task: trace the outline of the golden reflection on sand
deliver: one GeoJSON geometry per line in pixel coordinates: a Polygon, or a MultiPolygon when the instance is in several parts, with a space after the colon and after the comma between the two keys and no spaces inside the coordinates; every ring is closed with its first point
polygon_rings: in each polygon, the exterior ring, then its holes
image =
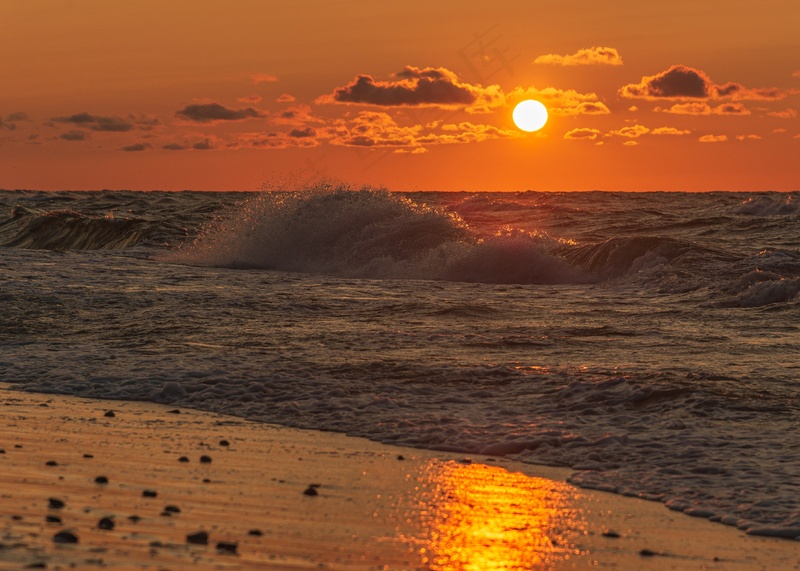
{"type": "Polygon", "coordinates": [[[581,513],[570,507],[572,489],[565,484],[512,472],[491,465],[431,462],[427,471],[426,492],[421,499],[424,506],[421,511],[424,533],[423,547],[419,549],[422,564],[434,571],[492,571],[545,570],[575,554],[568,537],[579,535],[585,526],[581,513]]]}

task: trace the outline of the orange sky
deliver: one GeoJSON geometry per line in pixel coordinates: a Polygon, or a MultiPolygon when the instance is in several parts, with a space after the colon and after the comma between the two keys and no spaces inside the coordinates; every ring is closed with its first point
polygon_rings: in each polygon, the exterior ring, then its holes
{"type": "Polygon", "coordinates": [[[800,188],[800,3],[795,0],[672,0],[591,2],[584,0],[429,1],[211,0],[3,0],[0,11],[0,188],[69,189],[185,189],[252,190],[281,181],[324,177],[399,190],[792,190],[800,188]],[[538,133],[522,133],[511,122],[512,106],[526,97],[539,99],[550,109],[550,122],[538,133]]]}

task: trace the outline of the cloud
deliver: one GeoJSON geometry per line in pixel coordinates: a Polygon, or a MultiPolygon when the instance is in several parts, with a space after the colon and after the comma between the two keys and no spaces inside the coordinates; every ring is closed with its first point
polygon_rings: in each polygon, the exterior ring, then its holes
{"type": "Polygon", "coordinates": [[[797,117],[797,110],[790,108],[788,108],[782,111],[776,111],[768,112],[766,115],[779,118],[790,119],[797,117]]]}
{"type": "Polygon", "coordinates": [[[601,132],[599,130],[590,128],[576,128],[566,133],[564,136],[565,139],[578,140],[593,140],[597,139],[601,132]]]}
{"type": "Polygon", "coordinates": [[[687,135],[692,132],[689,130],[681,130],[676,128],[670,127],[660,127],[654,129],[650,131],[651,134],[656,135],[687,135]]]}
{"type": "Polygon", "coordinates": [[[774,100],[784,98],[787,94],[775,88],[759,88],[755,89],[747,88],[740,84],[732,82],[721,84],[715,84],[705,72],[683,65],[673,65],[667,70],[651,76],[644,76],[639,83],[624,85],[618,92],[624,97],[650,100],[669,99],[683,100],[688,99],[774,100]]]}
{"type": "Polygon", "coordinates": [[[284,93],[278,97],[275,101],[279,103],[290,102],[295,102],[296,98],[290,94],[284,93]]]}
{"type": "Polygon", "coordinates": [[[304,126],[310,123],[319,124],[325,123],[323,120],[315,117],[311,114],[311,107],[307,105],[294,105],[277,114],[273,118],[273,123],[281,125],[304,126]]]}
{"type": "Polygon", "coordinates": [[[306,127],[305,129],[293,129],[287,134],[291,137],[297,138],[301,138],[314,137],[316,134],[316,130],[310,127],[306,127]]]}
{"type": "Polygon", "coordinates": [[[755,134],[749,134],[747,135],[738,135],[737,134],[736,139],[740,141],[753,140],[760,140],[763,138],[759,135],[755,134]]]}
{"type": "Polygon", "coordinates": [[[592,48],[578,50],[575,54],[567,55],[548,54],[537,57],[533,63],[536,64],[551,64],[565,66],[592,65],[623,65],[622,59],[616,49],[608,47],[590,47],[592,48]]]}
{"type": "Polygon", "coordinates": [[[186,145],[184,145],[177,143],[169,143],[162,146],[163,149],[177,151],[189,149],[190,147],[186,145]]]}
{"type": "Polygon", "coordinates": [[[87,139],[87,134],[85,131],[77,130],[69,130],[59,135],[59,138],[69,141],[83,141],[87,139]]]}
{"type": "Polygon", "coordinates": [[[205,139],[205,140],[195,143],[191,146],[195,150],[213,150],[215,147],[210,141],[209,139],[205,139]]]}
{"type": "Polygon", "coordinates": [[[350,83],[345,86],[334,89],[333,93],[318,97],[316,103],[334,103],[372,105],[385,107],[408,106],[430,106],[450,108],[464,108],[469,112],[485,112],[505,104],[505,99],[499,86],[493,85],[487,87],[460,82],[455,73],[444,68],[436,68],[428,67],[423,69],[407,66],[390,81],[377,81],[369,75],[359,75],[350,83]]]}
{"type": "Polygon", "coordinates": [[[261,102],[264,99],[258,95],[248,95],[250,96],[245,96],[237,98],[237,101],[244,103],[256,104],[261,102]]]}
{"type": "Polygon", "coordinates": [[[274,75],[262,73],[255,73],[250,75],[250,80],[255,84],[269,82],[277,82],[278,78],[274,75]]]}
{"type": "Polygon", "coordinates": [[[646,134],[650,132],[650,129],[644,126],[638,124],[633,126],[628,127],[624,127],[618,130],[610,132],[612,135],[616,135],[625,137],[630,138],[637,138],[646,134]]]}
{"type": "Polygon", "coordinates": [[[133,144],[122,147],[121,150],[129,152],[139,152],[147,150],[151,148],[151,145],[147,143],[136,143],[138,144],[133,144]]]}
{"type": "Polygon", "coordinates": [[[18,112],[11,113],[6,116],[5,120],[0,116],[0,129],[13,130],[17,129],[16,123],[22,121],[30,121],[30,119],[26,113],[20,111],[18,112]]]}
{"type": "Polygon", "coordinates": [[[704,135],[698,138],[699,142],[704,143],[711,143],[722,142],[727,141],[728,137],[725,135],[714,135],[708,134],[710,135],[704,135]]]}
{"type": "Polygon", "coordinates": [[[176,112],[174,116],[194,122],[207,123],[222,121],[236,121],[254,118],[260,118],[264,116],[263,113],[250,107],[238,109],[233,109],[227,108],[217,103],[208,103],[204,104],[191,104],[176,112]]]}
{"type": "Polygon", "coordinates": [[[632,140],[628,140],[623,143],[623,145],[628,146],[637,146],[639,143],[636,141],[632,140]]]}
{"type": "Polygon", "coordinates": [[[362,111],[356,118],[337,120],[324,136],[331,144],[341,146],[376,148],[392,148],[412,150],[432,145],[472,143],[501,138],[514,138],[522,135],[517,131],[499,129],[494,126],[468,122],[452,123],[435,122],[423,125],[400,126],[388,113],[362,111]]]}
{"type": "Polygon", "coordinates": [[[663,108],[657,107],[653,110],[667,113],[689,115],[738,115],[742,116],[752,114],[742,103],[736,102],[724,103],[712,108],[708,103],[702,102],[689,102],[687,103],[677,103],[668,108],[663,108]]]}
{"type": "Polygon", "coordinates": [[[595,115],[611,113],[608,107],[600,101],[595,93],[580,93],[574,90],[562,90],[552,87],[541,89],[531,87],[526,89],[517,88],[508,95],[509,100],[517,101],[527,99],[534,99],[540,101],[547,107],[550,114],[561,116],[572,116],[586,114],[595,115]]]}
{"type": "Polygon", "coordinates": [[[81,127],[85,127],[95,131],[116,132],[125,132],[130,131],[134,128],[134,124],[129,120],[116,117],[95,116],[86,112],[82,112],[74,115],[59,117],[54,117],[52,121],[63,123],[69,123],[81,127]]]}

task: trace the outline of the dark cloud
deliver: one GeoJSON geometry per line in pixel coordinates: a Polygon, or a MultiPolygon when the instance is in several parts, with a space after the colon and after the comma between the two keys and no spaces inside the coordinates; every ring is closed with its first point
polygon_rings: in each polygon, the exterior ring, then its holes
{"type": "Polygon", "coordinates": [[[201,142],[198,142],[192,145],[192,148],[196,150],[213,150],[214,146],[212,145],[208,139],[205,140],[201,142]]]}
{"type": "Polygon", "coordinates": [[[259,111],[250,107],[238,109],[233,109],[227,108],[217,103],[211,103],[207,104],[192,104],[188,105],[183,109],[176,112],[176,116],[190,121],[205,123],[219,121],[234,121],[243,120],[251,118],[259,118],[265,115],[259,111]]]}
{"type": "Polygon", "coordinates": [[[316,130],[310,127],[303,129],[294,129],[289,132],[289,137],[300,138],[312,137],[316,135],[316,130]]]}
{"type": "Polygon", "coordinates": [[[170,143],[162,146],[163,149],[168,150],[185,150],[189,148],[188,146],[183,145],[176,143],[170,143]]]}
{"type": "Polygon", "coordinates": [[[723,84],[715,84],[705,72],[689,67],[681,65],[674,65],[665,71],[652,76],[644,76],[638,84],[629,84],[622,87],[619,91],[622,96],[630,98],[637,98],[653,100],[664,99],[696,99],[700,100],[713,99],[754,100],[775,100],[784,98],[787,94],[776,88],[748,88],[738,83],[730,82],[723,84]]]}
{"type": "Polygon", "coordinates": [[[656,75],[643,77],[639,84],[629,84],[621,88],[620,92],[624,97],[649,99],[666,98],[710,98],[713,84],[707,75],[701,71],[681,65],[674,65],[667,70],[656,75]]]}
{"type": "Polygon", "coordinates": [[[20,121],[30,121],[29,116],[23,112],[20,111],[9,114],[5,120],[11,122],[20,121]]]}
{"type": "Polygon", "coordinates": [[[81,141],[86,140],[88,134],[84,131],[76,130],[71,130],[61,134],[59,137],[64,140],[71,141],[81,141]]]}
{"type": "Polygon", "coordinates": [[[60,117],[54,117],[52,121],[63,123],[69,123],[77,126],[89,128],[96,131],[117,132],[126,132],[134,129],[134,124],[127,120],[117,117],[112,117],[96,116],[85,112],[74,114],[75,115],[60,117]]]}
{"type": "Polygon", "coordinates": [[[365,104],[389,107],[394,106],[415,106],[472,107],[481,111],[500,105],[504,102],[502,94],[497,86],[484,87],[461,82],[457,78],[456,74],[444,68],[419,68],[408,66],[391,81],[377,81],[369,75],[359,75],[348,85],[334,89],[333,93],[319,97],[317,103],[365,104]]]}
{"type": "Polygon", "coordinates": [[[151,145],[147,143],[138,143],[136,144],[128,145],[121,148],[121,150],[129,152],[139,152],[147,150],[151,148],[151,145]]]}

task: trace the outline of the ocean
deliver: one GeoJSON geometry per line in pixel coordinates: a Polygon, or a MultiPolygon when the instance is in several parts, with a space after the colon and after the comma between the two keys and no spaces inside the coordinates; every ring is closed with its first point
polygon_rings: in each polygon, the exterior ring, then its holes
{"type": "Polygon", "coordinates": [[[343,432],[387,443],[470,454],[502,455],[525,462],[572,467],[574,484],[665,502],[669,508],[735,526],[754,534],[800,538],[800,193],[432,192],[395,193],[376,188],[320,183],[295,192],[0,192],[0,380],[27,391],[166,403],[296,427],[343,432]]]}

